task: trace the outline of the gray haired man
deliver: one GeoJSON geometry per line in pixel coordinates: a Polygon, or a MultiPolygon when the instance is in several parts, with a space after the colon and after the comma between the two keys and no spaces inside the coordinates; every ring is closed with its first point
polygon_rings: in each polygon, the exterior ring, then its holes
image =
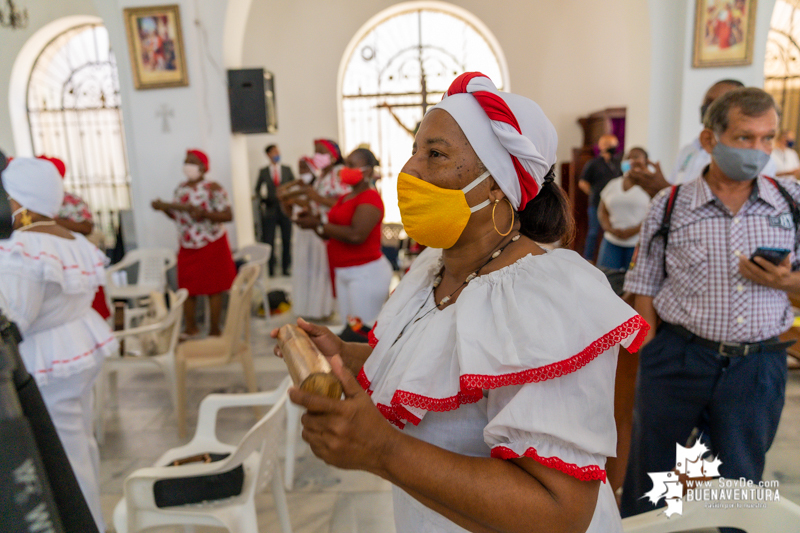
{"type": "Polygon", "coordinates": [[[716,98],[706,114],[699,142],[712,159],[700,178],[662,191],[654,199],[642,229],[635,265],[627,274],[624,289],[635,295],[635,309],[653,326],[640,353],[632,443],[621,508],[624,517],[654,508],[643,496],[653,487],[648,473],[669,472],[676,468],[676,444],[685,445],[694,427],[706,428],[714,454],[722,461],[718,472],[725,478],[761,480],[767,450],[774,439],[784,402],[786,379],[786,345],[776,337],[790,327],[794,318],[786,292],[800,293],[800,248],[798,241],[800,186],[795,180],[767,178],[762,172],[769,159],[778,124],[778,110],[771,96],[759,88],[741,88],[716,98]],[[773,257],[777,264],[753,255],[758,248],[785,249],[785,257],[773,257]]]}

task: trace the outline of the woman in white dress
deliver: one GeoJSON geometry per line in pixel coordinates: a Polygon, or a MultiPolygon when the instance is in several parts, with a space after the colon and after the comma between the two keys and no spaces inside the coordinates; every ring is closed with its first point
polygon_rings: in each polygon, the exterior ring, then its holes
{"type": "MultiPolygon", "coordinates": [[[[321,240],[314,229],[303,229],[295,224],[292,246],[293,267],[292,274],[292,311],[296,316],[312,319],[325,319],[334,312],[334,297],[332,281],[325,242],[321,240]]],[[[320,216],[324,221],[330,207],[334,205],[339,197],[350,192],[351,188],[340,181],[339,173],[344,164],[338,145],[333,141],[326,139],[316,139],[314,143],[315,147],[315,156],[303,162],[309,169],[300,168],[300,180],[306,183],[302,193],[307,197],[308,211],[315,216],[320,216]]],[[[288,207],[284,204],[284,210],[296,217],[300,211],[300,206],[288,207]]]]}
{"type": "Polygon", "coordinates": [[[303,437],[317,456],[336,467],[366,470],[393,482],[395,520],[398,533],[478,531],[621,532],[619,513],[604,470],[606,458],[615,454],[616,439],[613,412],[614,376],[619,345],[635,351],[646,333],[647,323],[613,293],[604,275],[571,250],[546,251],[535,243],[569,238],[572,226],[563,192],[553,181],[557,137],[554,128],[538,106],[526,97],[498,92],[490,80],[479,73],[465,73],[454,81],[444,99],[427,113],[416,135],[413,154],[398,178],[399,207],[405,228],[410,237],[429,247],[418,258],[381,311],[369,346],[343,343],[326,329],[298,321],[331,361],[334,371],[344,384],[345,400],[333,400],[292,389],[290,399],[308,409],[303,418],[303,437]]]}
{"type": "Polygon", "coordinates": [[[105,531],[100,505],[98,447],[92,431],[92,386],[100,370],[104,358],[116,353],[118,345],[108,325],[91,306],[97,289],[105,283],[105,256],[81,235],[59,227],[54,219],[62,203],[63,184],[54,165],[46,160],[17,158],[2,173],[3,184],[14,210],[12,235],[8,240],[0,242],[0,303],[9,319],[17,324],[23,337],[19,350],[28,371],[35,379],[90,510],[100,531],[105,531]]]}

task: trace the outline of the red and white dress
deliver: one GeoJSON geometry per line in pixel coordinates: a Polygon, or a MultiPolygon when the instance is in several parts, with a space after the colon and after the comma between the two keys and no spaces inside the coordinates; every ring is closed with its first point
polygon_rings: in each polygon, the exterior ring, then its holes
{"type": "MultiPolygon", "coordinates": [[[[328,317],[334,310],[334,296],[326,245],[314,229],[303,229],[296,225],[293,229],[292,248],[292,311],[297,316],[313,319],[322,319],[328,317]]],[[[341,182],[339,175],[342,165],[337,165],[326,174],[315,180],[313,187],[321,196],[337,198],[350,192],[351,187],[341,182]]],[[[328,207],[311,202],[311,210],[313,214],[327,213],[328,207]]]]}
{"type": "MultiPolygon", "coordinates": [[[[229,290],[236,275],[236,270],[224,225],[207,219],[199,220],[192,218],[188,212],[170,210],[168,214],[177,222],[180,236],[180,248],[177,259],[178,284],[180,288],[187,288],[190,296],[214,294],[229,290]]],[[[181,184],[175,189],[174,202],[184,205],[196,206],[208,212],[221,212],[231,207],[226,191],[215,182],[203,180],[192,185],[187,182],[181,184]]]]}
{"type": "MultiPolygon", "coordinates": [[[[428,248],[418,257],[380,313],[371,343],[375,348],[357,378],[384,416],[408,434],[448,450],[468,456],[508,459],[525,456],[582,480],[603,480],[589,533],[621,531],[620,518],[613,493],[606,481],[605,460],[615,455],[614,382],[619,345],[635,352],[649,328],[643,319],[613,293],[604,275],[572,251],[559,249],[538,256],[528,255],[511,265],[473,280],[462,292],[456,303],[442,310],[436,309],[431,285],[441,266],[441,250],[428,248]]],[[[398,533],[461,532],[465,530],[394,487],[394,513],[398,533]]]]}
{"type": "Polygon", "coordinates": [[[81,223],[86,221],[93,222],[93,217],[88,205],[82,198],[77,195],[64,191],[64,197],[62,205],[56,217],[74,221],[72,222],[81,223]]]}

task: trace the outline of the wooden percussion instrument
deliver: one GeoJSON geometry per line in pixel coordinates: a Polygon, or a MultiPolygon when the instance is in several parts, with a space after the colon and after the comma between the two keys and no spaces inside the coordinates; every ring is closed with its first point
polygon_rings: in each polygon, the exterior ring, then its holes
{"type": "Polygon", "coordinates": [[[286,324],[279,329],[277,340],[290,374],[294,383],[300,390],[340,400],[343,392],[342,384],[337,377],[332,374],[331,367],[328,361],[311,340],[305,331],[293,324],[286,324]]]}

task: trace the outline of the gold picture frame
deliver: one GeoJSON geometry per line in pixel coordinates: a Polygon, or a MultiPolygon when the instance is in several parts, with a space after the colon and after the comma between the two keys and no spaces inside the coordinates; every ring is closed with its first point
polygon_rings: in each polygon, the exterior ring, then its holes
{"type": "Polygon", "coordinates": [[[696,0],[695,31],[694,39],[693,68],[751,65],[753,56],[753,47],[757,0],[696,0]]]}
{"type": "Polygon", "coordinates": [[[188,77],[181,28],[179,5],[124,8],[124,19],[134,80],[136,90],[147,89],[188,86],[188,77]]]}

